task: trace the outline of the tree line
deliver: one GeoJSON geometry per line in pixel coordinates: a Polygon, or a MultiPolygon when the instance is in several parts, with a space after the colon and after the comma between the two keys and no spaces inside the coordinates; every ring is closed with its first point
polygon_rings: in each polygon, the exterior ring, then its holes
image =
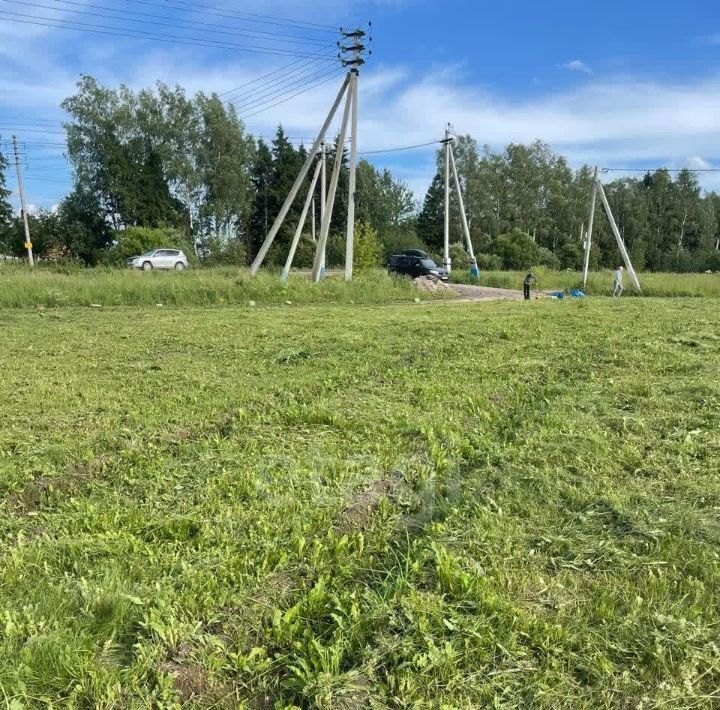
{"type": "MultiPolygon", "coordinates": [[[[35,252],[41,257],[79,260],[87,264],[118,262],[138,251],[163,245],[181,246],[207,261],[246,264],[255,256],[307,156],[306,146],[295,145],[280,126],[270,142],[250,134],[232,106],[201,92],[189,97],[183,89],[159,83],[152,89],[107,88],[85,75],[73,95],[61,104],[68,116],[66,154],[73,171],[73,188],[55,211],[30,215],[35,252]]],[[[578,269],[582,262],[581,223],[587,222],[593,172],[587,165],[576,170],[542,143],[508,146],[500,153],[481,146],[470,136],[459,136],[454,149],[473,243],[481,268],[522,268],[539,265],[578,269]]],[[[703,194],[695,174],[686,170],[674,177],[662,170],[644,175],[605,181],[605,189],[636,268],[656,270],[720,270],[720,197],[714,193],[703,194]]],[[[405,183],[366,161],[359,161],[356,198],[360,245],[358,252],[378,261],[403,248],[422,247],[439,256],[443,246],[444,160],[442,148],[437,154],[437,172],[420,206],[405,183]]],[[[339,149],[342,165],[328,248],[329,264],[342,263],[348,176],[346,147],[328,144],[328,171],[339,149]]],[[[11,212],[5,180],[7,161],[0,155],[0,253],[22,255],[24,239],[21,220],[11,212]]],[[[598,210],[592,259],[593,267],[615,266],[619,258],[609,226],[598,210]]],[[[269,255],[270,263],[284,262],[309,182],[308,176],[269,255]]],[[[454,263],[461,265],[465,258],[455,185],[451,186],[451,222],[454,263]]],[[[314,252],[309,220],[297,256],[297,266],[308,266],[314,252]]],[[[319,229],[319,193],[315,202],[315,219],[319,229]]]]}
{"type": "MultiPolygon", "coordinates": [[[[541,263],[556,267],[578,269],[583,261],[581,226],[589,222],[589,208],[594,170],[587,165],[573,171],[565,160],[539,141],[529,145],[510,144],[501,153],[479,146],[471,136],[459,136],[454,149],[473,243],[481,266],[520,268],[541,263]]],[[[689,170],[681,170],[674,179],[666,169],[638,176],[607,180],[607,176],[600,175],[619,229],[636,269],[672,271],[720,270],[720,196],[712,192],[704,195],[695,173],[689,170]]],[[[417,221],[418,235],[436,250],[441,248],[443,240],[444,192],[444,156],[439,152],[437,172],[428,191],[417,221]]],[[[595,216],[591,263],[594,268],[618,265],[619,256],[614,237],[599,202],[595,216]]],[[[451,185],[451,229],[453,234],[462,234],[455,186],[451,185]]]]}

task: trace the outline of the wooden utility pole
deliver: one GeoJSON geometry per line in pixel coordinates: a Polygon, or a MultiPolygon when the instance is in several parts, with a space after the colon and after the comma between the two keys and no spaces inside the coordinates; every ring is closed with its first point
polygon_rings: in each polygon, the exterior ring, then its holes
{"type": "Polygon", "coordinates": [[[14,155],[17,175],[18,187],[21,204],[21,210],[24,222],[25,240],[25,247],[27,251],[28,259],[30,266],[34,266],[34,261],[29,226],[24,188],[22,173],[21,169],[17,138],[13,135],[13,141],[14,155]]]}

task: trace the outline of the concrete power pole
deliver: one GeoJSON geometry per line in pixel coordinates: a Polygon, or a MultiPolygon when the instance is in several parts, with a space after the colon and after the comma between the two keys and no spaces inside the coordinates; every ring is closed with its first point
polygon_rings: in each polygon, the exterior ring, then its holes
{"type": "Polygon", "coordinates": [[[24,222],[25,238],[25,247],[27,251],[28,259],[30,266],[34,266],[34,261],[29,227],[26,203],[24,188],[17,141],[17,137],[13,135],[13,145],[19,192],[21,204],[21,210],[24,222]]]}
{"type": "Polygon", "coordinates": [[[596,184],[599,195],[608,219],[618,247],[635,288],[640,292],[641,288],[640,283],[628,253],[623,239],[616,222],[609,202],[601,182],[598,180],[596,184]]]}
{"type": "Polygon", "coordinates": [[[312,271],[312,280],[318,282],[324,275],[327,243],[339,179],[342,168],[345,139],[349,129],[352,133],[349,172],[348,214],[347,218],[345,279],[349,281],[352,277],[354,234],[354,220],[357,156],[358,92],[359,69],[365,63],[364,54],[368,51],[362,40],[368,34],[362,29],[347,31],[340,28],[341,37],[352,44],[337,43],[340,50],[338,56],[343,67],[349,68],[342,85],[317,137],[275,221],[250,268],[251,275],[257,274],[294,201],[316,155],[320,154],[320,162],[316,169],[283,273],[283,281],[287,278],[308,211],[313,203],[314,189],[319,178],[321,182],[320,211],[320,225],[312,271]],[[326,180],[326,153],[325,142],[326,134],[344,98],[345,102],[329,185],[326,180]]]}
{"type": "MultiPolygon", "coordinates": [[[[317,137],[307,156],[305,163],[302,167],[274,223],[260,249],[250,269],[251,275],[255,275],[262,264],[279,230],[282,225],[303,182],[325,138],[326,133],[346,93],[350,80],[349,76],[346,76],[333,104],[317,137]]],[[[321,228],[321,240],[322,238],[322,226],[321,228]]]]}
{"type": "Polygon", "coordinates": [[[471,276],[474,278],[479,278],[479,272],[470,234],[460,180],[458,174],[457,167],[451,143],[447,143],[449,151],[451,165],[454,176],[462,224],[465,237],[471,276]]]}
{"type": "Polygon", "coordinates": [[[445,145],[445,179],[444,218],[444,261],[443,266],[450,275],[451,269],[450,244],[450,143],[451,139],[450,132],[450,124],[447,124],[445,134],[444,147],[445,145]]]}
{"type": "MultiPolygon", "coordinates": [[[[358,93],[359,71],[356,67],[351,71],[353,75],[349,90],[352,101],[350,121],[351,129],[351,142],[349,176],[348,206],[346,236],[346,247],[345,280],[351,282],[353,273],[354,247],[355,212],[357,153],[358,109],[358,93]]],[[[355,53],[356,60],[360,58],[359,49],[355,53]]]]}
{"type": "MultiPolygon", "coordinates": [[[[325,205],[327,197],[327,158],[326,145],[323,141],[321,145],[321,170],[320,205],[320,223],[322,224],[324,217],[325,209],[325,205]]],[[[321,267],[321,275],[324,275],[326,267],[326,250],[323,248],[321,267]]]]}
{"type": "Polygon", "coordinates": [[[593,182],[587,232],[585,246],[583,277],[583,289],[587,289],[587,284],[591,251],[596,205],[598,190],[598,169],[596,166],[594,170],[593,182]]]}
{"type": "Polygon", "coordinates": [[[350,125],[351,139],[349,169],[348,205],[346,233],[345,276],[346,281],[352,280],[353,271],[354,251],[356,184],[358,136],[359,75],[361,66],[365,63],[363,56],[367,48],[363,42],[366,37],[366,32],[361,29],[355,29],[354,31],[342,31],[343,38],[352,42],[345,46],[341,45],[341,52],[345,55],[349,54],[351,58],[343,60],[343,65],[350,68],[351,80],[349,88],[349,95],[351,102],[350,125]]]}
{"type": "Polygon", "coordinates": [[[322,279],[322,263],[326,248],[340,173],[343,159],[343,151],[352,104],[352,76],[349,72],[346,79],[346,87],[345,106],[338,137],[336,149],[325,208],[321,224],[318,244],[311,277],[317,283],[322,279]]]}

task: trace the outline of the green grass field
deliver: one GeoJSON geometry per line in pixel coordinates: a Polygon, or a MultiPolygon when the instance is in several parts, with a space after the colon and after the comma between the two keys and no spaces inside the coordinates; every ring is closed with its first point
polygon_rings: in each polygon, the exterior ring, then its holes
{"type": "Polygon", "coordinates": [[[293,275],[285,285],[281,284],[279,272],[264,271],[251,278],[247,269],[229,268],[189,269],[183,273],[154,271],[149,273],[127,269],[96,268],[92,269],[43,267],[32,270],[28,266],[0,265],[0,308],[91,306],[155,306],[159,304],[177,306],[238,305],[283,305],[289,300],[294,304],[334,303],[339,304],[368,304],[433,299],[437,294],[419,292],[406,278],[390,278],[385,271],[358,272],[350,284],[338,276],[324,279],[319,285],[312,283],[307,275],[293,275]]]}
{"type": "MultiPolygon", "coordinates": [[[[643,295],[662,297],[720,297],[720,274],[639,273],[639,278],[643,295]]],[[[467,271],[457,269],[453,271],[453,281],[460,283],[476,283],[485,286],[522,290],[522,284],[527,271],[514,271],[482,272],[479,279],[473,280],[467,271]]],[[[565,290],[577,288],[582,289],[582,273],[567,271],[552,271],[541,268],[534,271],[538,279],[538,287],[544,290],[551,289],[565,290]]],[[[601,296],[611,296],[613,287],[613,271],[590,272],[586,291],[588,295],[601,296]]],[[[638,295],[627,272],[624,278],[625,296],[638,295]]]]}
{"type": "Polygon", "coordinates": [[[711,299],[602,299],[570,302],[438,303],[374,306],[245,307],[0,310],[0,697],[9,708],[275,707],[360,708],[713,708],[720,702],[720,525],[720,313],[711,299]]]}
{"type": "MultiPolygon", "coordinates": [[[[285,286],[280,283],[279,272],[263,271],[253,278],[246,269],[223,267],[201,269],[193,268],[183,273],[169,272],[140,272],[127,269],[60,267],[42,265],[34,270],[22,265],[0,264],[0,308],[22,308],[33,307],[56,308],[72,306],[155,306],[159,304],[175,306],[247,305],[253,302],[257,305],[283,305],[289,300],[296,304],[376,304],[392,302],[411,302],[416,298],[427,300],[450,297],[448,293],[422,293],[405,278],[390,278],[384,270],[357,273],[352,283],[346,284],[340,275],[327,278],[318,286],[311,283],[307,275],[293,275],[285,286]]],[[[666,297],[720,297],[720,274],[639,274],[644,295],[666,297]]],[[[479,281],[472,280],[467,271],[455,269],[452,280],[461,283],[472,283],[521,291],[525,272],[483,272],[479,281]]],[[[573,272],[555,272],[538,269],[539,288],[565,290],[581,286],[583,275],[573,272]]],[[[589,295],[612,295],[612,272],[591,273],[587,291],[589,295]]],[[[629,276],[626,276],[626,296],[635,295],[629,276]]]]}

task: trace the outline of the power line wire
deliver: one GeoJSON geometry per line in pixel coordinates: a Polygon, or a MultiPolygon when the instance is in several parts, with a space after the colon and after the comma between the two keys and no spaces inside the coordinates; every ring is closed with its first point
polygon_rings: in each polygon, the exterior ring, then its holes
{"type": "MultiPolygon", "coordinates": [[[[67,145],[64,143],[45,143],[37,142],[23,141],[23,144],[27,146],[32,146],[34,150],[34,148],[51,150],[52,149],[66,149],[67,145]]],[[[5,142],[7,147],[11,147],[11,142],[5,142]]]]}
{"type": "Polygon", "coordinates": [[[337,33],[338,28],[328,24],[315,23],[255,13],[248,13],[232,10],[221,10],[217,8],[209,8],[204,5],[184,0],[166,0],[160,4],[146,0],[126,0],[126,2],[155,6],[170,7],[177,9],[191,8],[184,11],[198,13],[205,15],[212,15],[250,22],[283,26],[303,27],[309,31],[337,33]]]}
{"type": "Polygon", "coordinates": [[[18,132],[41,133],[45,135],[64,135],[65,131],[35,127],[28,127],[21,124],[13,127],[5,125],[0,125],[0,130],[5,130],[9,131],[13,130],[17,130],[18,132]]]}
{"type": "Polygon", "coordinates": [[[25,125],[37,125],[41,127],[44,124],[53,127],[62,125],[62,122],[58,120],[42,119],[32,117],[13,115],[0,115],[0,123],[7,123],[16,121],[20,121],[25,125]]]}
{"type": "MultiPolygon", "coordinates": [[[[50,182],[57,183],[68,184],[69,180],[62,179],[58,178],[42,177],[34,176],[28,173],[27,172],[25,176],[28,181],[35,181],[50,182]]],[[[67,177],[70,178],[70,176],[67,177]]]]}
{"type": "Polygon", "coordinates": [[[250,114],[240,115],[239,117],[245,120],[258,114],[275,107],[281,105],[294,98],[334,79],[343,75],[336,72],[300,91],[269,105],[259,109],[250,114]]]}
{"type": "Polygon", "coordinates": [[[381,149],[362,151],[358,154],[362,155],[379,154],[403,151],[417,149],[442,143],[440,139],[435,140],[424,143],[407,146],[389,148],[385,149],[381,149]]]}
{"type": "Polygon", "coordinates": [[[299,59],[289,64],[272,71],[242,85],[218,94],[219,97],[225,96],[255,84],[278,73],[307,60],[299,59]]]}
{"type": "Polygon", "coordinates": [[[698,173],[713,173],[720,172],[720,168],[680,168],[672,169],[664,167],[638,168],[608,168],[600,168],[600,171],[604,173],[613,172],[637,172],[648,173],[664,171],[671,173],[689,172],[698,173]]]}
{"type": "Polygon", "coordinates": [[[225,99],[226,103],[234,105],[236,107],[252,102],[270,93],[287,88],[294,88],[293,85],[306,81],[319,71],[327,71],[328,67],[315,64],[304,69],[301,73],[294,76],[282,76],[260,88],[260,87],[250,91],[246,91],[236,97],[225,99]]]}
{"type": "Polygon", "coordinates": [[[124,28],[115,28],[111,26],[78,22],[78,21],[65,20],[11,12],[0,10],[0,15],[11,22],[86,32],[90,32],[118,37],[126,37],[182,45],[204,47],[214,49],[224,49],[261,54],[309,58],[315,55],[290,51],[284,51],[277,49],[252,47],[231,43],[216,42],[212,40],[203,40],[190,37],[183,37],[146,32],[139,30],[130,31],[124,28]]]}
{"type": "MultiPolygon", "coordinates": [[[[283,82],[298,74],[302,74],[321,65],[317,57],[315,59],[303,60],[300,65],[290,71],[281,74],[280,76],[265,84],[259,90],[264,91],[268,88],[283,82]]],[[[252,89],[246,88],[241,92],[242,87],[238,87],[230,91],[224,92],[217,96],[225,96],[225,101],[236,102],[258,90],[257,87],[252,89]]],[[[261,79],[266,79],[272,74],[277,74],[278,70],[246,84],[245,87],[258,83],[261,79]]],[[[324,55],[328,58],[332,58],[331,55],[324,55]]]]}
{"type": "Polygon", "coordinates": [[[325,41],[321,39],[261,31],[249,32],[239,32],[226,26],[202,22],[177,19],[172,21],[167,17],[145,13],[119,9],[101,5],[94,5],[90,6],[74,0],[49,0],[61,6],[60,8],[49,5],[23,0],[1,0],[14,5],[19,4],[23,6],[55,11],[61,9],[69,13],[110,19],[115,21],[140,23],[179,29],[213,29],[216,33],[275,42],[285,42],[324,45],[325,41]],[[111,12],[116,14],[112,15],[91,11],[88,7],[111,12]],[[67,7],[68,5],[86,8],[78,10],[67,7]],[[161,22],[149,20],[144,18],[152,18],[161,22]],[[185,28],[177,23],[191,26],[185,28]]]}
{"type": "Polygon", "coordinates": [[[234,101],[230,102],[240,113],[245,112],[257,106],[280,97],[287,93],[295,90],[301,86],[322,76],[337,75],[337,69],[329,74],[326,66],[309,74],[292,81],[285,85],[276,87],[265,92],[261,92],[258,96],[252,98],[247,101],[236,104],[234,101]]]}

